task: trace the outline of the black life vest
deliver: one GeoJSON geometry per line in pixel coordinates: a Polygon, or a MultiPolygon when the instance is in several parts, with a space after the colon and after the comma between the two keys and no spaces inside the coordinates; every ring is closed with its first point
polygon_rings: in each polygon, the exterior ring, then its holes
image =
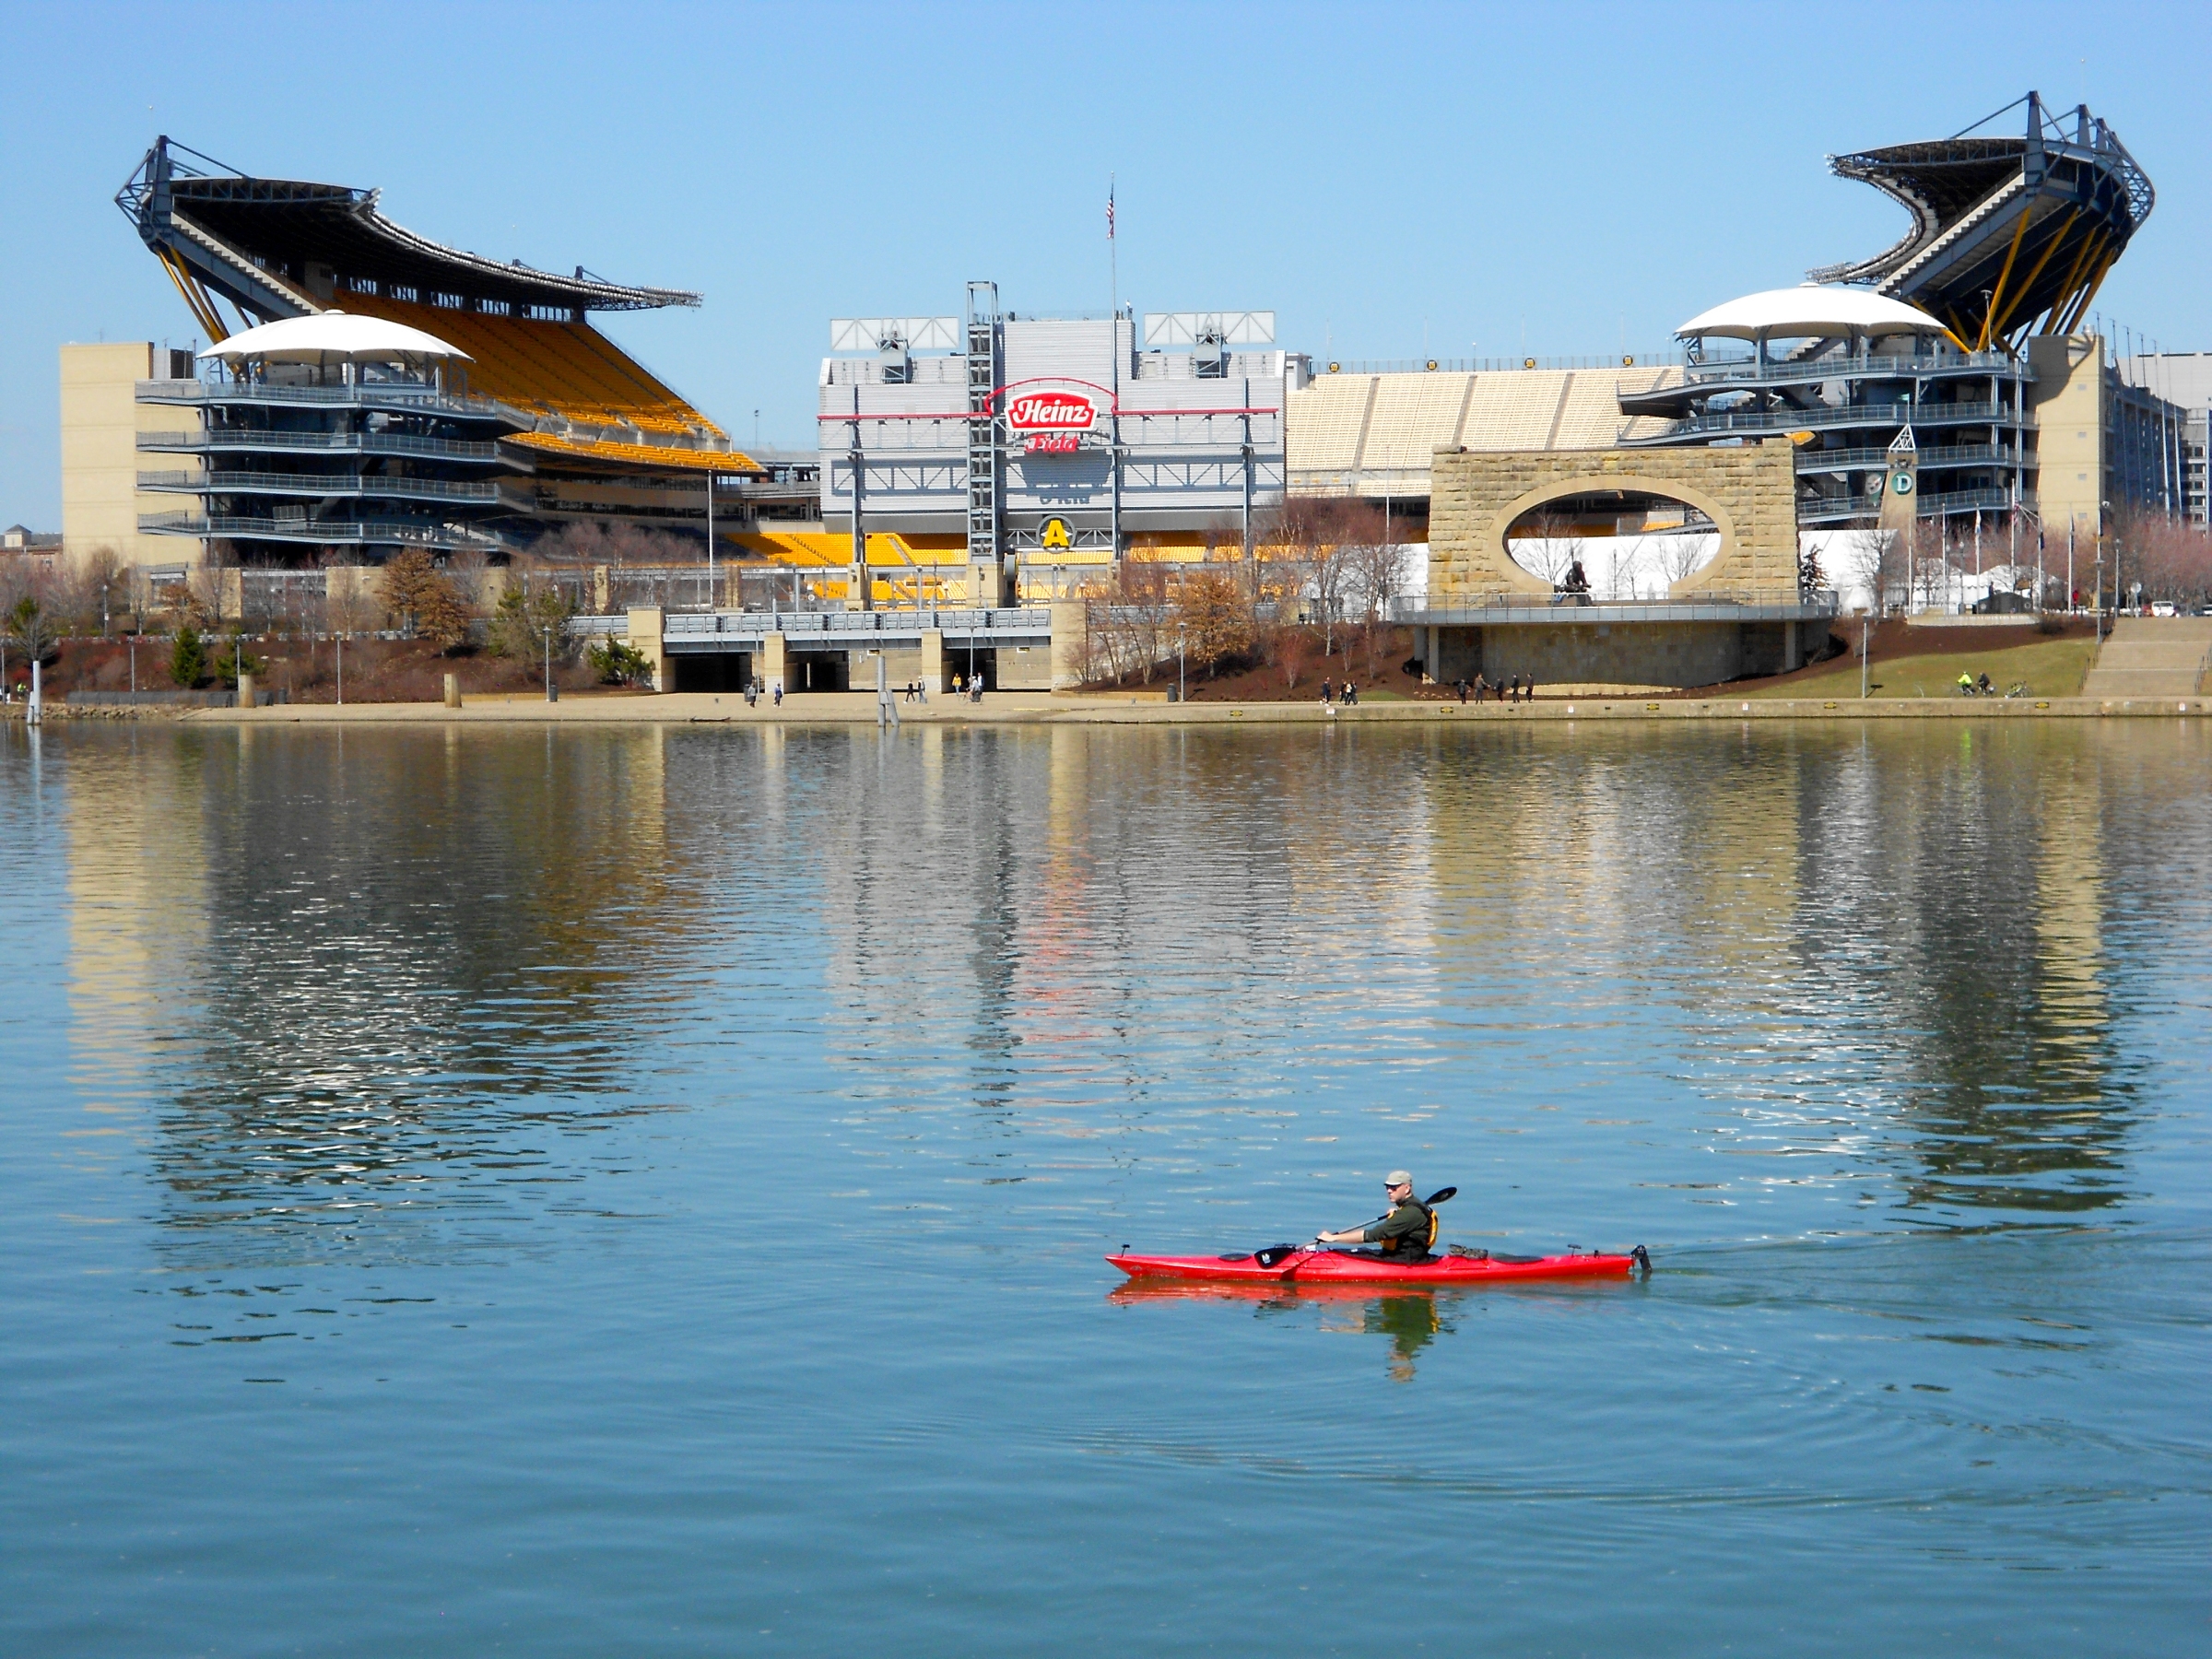
{"type": "Polygon", "coordinates": [[[1417,1261],[1430,1253],[1439,1234],[1440,1219],[1435,1211],[1417,1199],[1408,1198],[1406,1205],[1419,1212],[1426,1224],[1422,1230],[1379,1241],[1378,1248],[1386,1257],[1417,1261]]]}

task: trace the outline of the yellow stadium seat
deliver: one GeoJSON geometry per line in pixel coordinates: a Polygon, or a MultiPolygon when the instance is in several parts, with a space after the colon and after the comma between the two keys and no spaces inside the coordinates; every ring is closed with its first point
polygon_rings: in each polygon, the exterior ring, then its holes
{"type": "MultiPolygon", "coordinates": [[[[432,334],[469,355],[467,380],[470,390],[524,409],[595,427],[630,426],[646,434],[724,436],[722,430],[587,324],[549,322],[446,309],[348,291],[337,309],[399,322],[432,334]]],[[[712,464],[703,453],[697,465],[712,464]]]]}

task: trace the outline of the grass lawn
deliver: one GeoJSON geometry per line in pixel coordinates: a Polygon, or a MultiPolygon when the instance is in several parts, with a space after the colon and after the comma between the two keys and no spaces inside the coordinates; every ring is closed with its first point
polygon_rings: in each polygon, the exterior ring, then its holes
{"type": "MultiPolygon", "coordinates": [[[[2067,638],[1979,652],[1952,652],[1876,660],[1870,666],[1871,697],[1887,699],[1956,696],[1959,673],[1987,674],[2001,694],[2016,681],[2024,681],[2034,697],[2077,696],[2098,648],[2092,640],[2067,638]]],[[[1784,684],[1741,693],[1751,698],[1857,699],[1860,689],[1860,665],[1855,653],[1784,684]]]]}

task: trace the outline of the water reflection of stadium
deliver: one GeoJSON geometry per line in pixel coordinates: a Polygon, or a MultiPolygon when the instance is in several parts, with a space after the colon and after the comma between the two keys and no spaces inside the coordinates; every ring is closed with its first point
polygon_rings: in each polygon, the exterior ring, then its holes
{"type": "MultiPolygon", "coordinates": [[[[1672,727],[1589,739],[1532,729],[1473,743],[1455,734],[1276,742],[1179,732],[736,733],[166,735],[72,767],[73,1046],[88,1096],[144,1102],[163,1219],[186,1231],[408,1239],[438,1250],[573,1199],[587,1175],[575,1138],[649,1109],[637,1082],[673,1025],[697,1014],[701,971],[736,963],[818,1036],[825,1065],[879,1080],[890,1041],[913,1079],[957,1069],[971,1108],[932,1155],[991,1161],[1025,1139],[1062,1145],[1147,1112],[1147,1041],[1178,1073],[1254,1080],[1303,1019],[1340,1018],[1362,1065],[1428,1064],[1466,1037],[1446,1018],[1524,994],[1565,999],[1595,982],[1660,1008],[1694,1088],[1735,1114],[1731,1180],[1889,1180],[1897,1202],[1936,1225],[2080,1214],[2118,1202],[2136,1107],[2112,1030],[2105,734],[2041,726],[1984,736],[1820,731],[1755,745],[1672,727]],[[1147,964],[1203,960],[1213,990],[1160,1019],[1147,964]],[[1348,939],[1366,954],[1357,981],[1332,984],[1348,939]],[[804,958],[806,990],[778,971],[804,958]]],[[[853,1122],[864,1140],[910,1108],[869,1096],[853,1122]]]]}
{"type": "Polygon", "coordinates": [[[658,733],[643,730],[577,744],[430,732],[378,735],[368,742],[280,734],[182,735],[75,769],[72,1007],[80,1066],[99,1092],[146,1100],[163,1220],[188,1232],[220,1231],[227,1252],[257,1234],[275,1256],[296,1256],[312,1229],[317,1250],[402,1254],[464,1248],[487,1228],[505,1240],[545,1206],[591,1203],[575,1139],[642,1112],[629,1071],[638,1040],[652,1029],[657,932],[631,924],[665,898],[658,733]]]}

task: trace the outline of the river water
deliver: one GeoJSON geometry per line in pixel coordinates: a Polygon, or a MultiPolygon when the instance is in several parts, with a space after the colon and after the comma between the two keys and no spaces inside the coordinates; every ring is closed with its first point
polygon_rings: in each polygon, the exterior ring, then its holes
{"type": "Polygon", "coordinates": [[[2198,723],[1912,723],[1749,727],[874,730],[5,728],[0,744],[0,895],[8,975],[0,1065],[0,1650],[29,1654],[559,1654],[2175,1653],[2206,1651],[2211,1539],[2211,732],[2198,723]],[[1327,1300],[1119,1294],[1107,1249],[1241,1250],[1368,1219],[1391,1165],[1458,1189],[1445,1237],[1505,1251],[1647,1244],[1649,1281],[1327,1300]]]}

